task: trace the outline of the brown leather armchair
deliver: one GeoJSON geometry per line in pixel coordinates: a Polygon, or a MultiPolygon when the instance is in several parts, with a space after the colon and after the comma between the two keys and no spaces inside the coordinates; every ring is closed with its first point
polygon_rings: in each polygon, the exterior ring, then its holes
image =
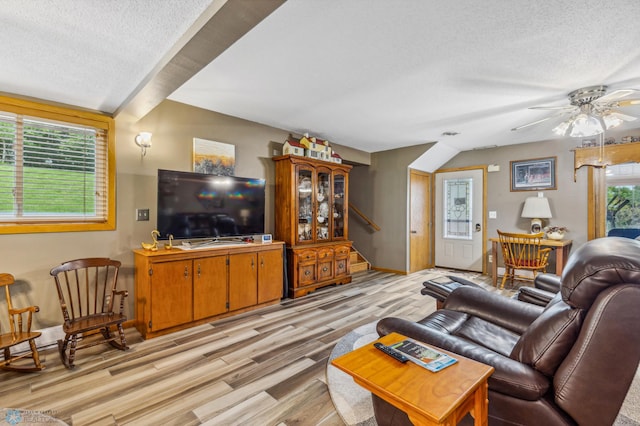
{"type": "MultiPolygon", "coordinates": [[[[606,425],[614,422],[638,367],[640,354],[640,241],[615,237],[590,240],[571,255],[561,278],[560,292],[544,307],[507,298],[494,293],[464,286],[454,290],[445,302],[444,308],[417,322],[394,318],[386,318],[377,323],[378,334],[385,335],[394,331],[492,366],[496,369],[489,379],[489,425],[606,425]]],[[[406,415],[381,399],[373,397],[378,425],[409,425],[406,415]]]]}

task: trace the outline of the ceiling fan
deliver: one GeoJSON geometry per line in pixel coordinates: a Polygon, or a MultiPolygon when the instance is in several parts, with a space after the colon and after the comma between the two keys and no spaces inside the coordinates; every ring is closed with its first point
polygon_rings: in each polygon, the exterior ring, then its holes
{"type": "Polygon", "coordinates": [[[568,94],[570,105],[562,106],[536,106],[528,109],[549,110],[558,112],[542,119],[516,127],[510,130],[515,131],[541,123],[560,116],[569,115],[568,118],[553,128],[553,132],[561,136],[583,137],[601,134],[606,130],[617,126],[626,121],[635,121],[638,117],[621,113],[617,109],[640,104],[640,98],[623,99],[631,94],[640,91],[636,89],[622,89],[606,94],[607,86],[600,85],[598,86],[591,86],[575,90],[568,94]]]}

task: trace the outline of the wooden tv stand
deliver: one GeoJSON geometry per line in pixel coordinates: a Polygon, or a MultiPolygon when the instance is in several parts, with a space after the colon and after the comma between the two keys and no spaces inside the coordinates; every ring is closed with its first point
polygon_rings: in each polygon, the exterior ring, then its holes
{"type": "Polygon", "coordinates": [[[252,243],[214,246],[206,248],[189,250],[159,248],[156,252],[140,249],[134,250],[135,279],[135,326],[145,339],[154,337],[208,322],[217,319],[278,303],[283,295],[283,263],[284,243],[278,240],[271,243],[252,243]]]}

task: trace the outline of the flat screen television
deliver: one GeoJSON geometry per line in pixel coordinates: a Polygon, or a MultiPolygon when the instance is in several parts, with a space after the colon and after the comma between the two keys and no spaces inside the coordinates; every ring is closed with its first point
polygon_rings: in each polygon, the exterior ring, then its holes
{"type": "Polygon", "coordinates": [[[157,226],[161,239],[168,239],[170,234],[176,239],[192,239],[236,237],[264,234],[265,189],[265,180],[232,176],[219,176],[206,174],[158,169],[157,226]]]}

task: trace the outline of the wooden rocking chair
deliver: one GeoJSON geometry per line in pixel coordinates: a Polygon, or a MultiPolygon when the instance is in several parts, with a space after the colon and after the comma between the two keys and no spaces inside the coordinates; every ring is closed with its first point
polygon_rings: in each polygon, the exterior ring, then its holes
{"type": "Polygon", "coordinates": [[[4,360],[0,362],[0,368],[8,370],[28,372],[41,371],[46,367],[40,362],[35,340],[36,338],[40,337],[41,332],[31,332],[33,314],[39,311],[39,307],[35,306],[31,306],[20,309],[14,308],[12,304],[9,288],[15,281],[13,275],[6,273],[0,273],[0,286],[4,286],[9,317],[10,333],[0,334],[0,348],[4,353],[4,360]],[[30,347],[30,351],[20,353],[17,355],[11,355],[11,348],[27,341],[30,347]],[[33,361],[34,365],[15,364],[14,362],[27,357],[31,357],[33,361]]]}
{"type": "Polygon", "coordinates": [[[64,320],[63,329],[65,336],[64,340],[58,340],[58,347],[61,359],[64,365],[70,369],[74,367],[75,355],[76,350],[93,346],[104,343],[108,343],[117,349],[124,350],[128,349],[122,324],[127,319],[124,313],[124,302],[129,293],[125,290],[117,290],[117,279],[121,262],[106,258],[86,258],[66,262],[52,269],[49,273],[54,277],[64,320]],[[99,330],[104,339],[95,340],[88,340],[78,347],[78,336],[82,335],[83,340],[91,333],[99,330]],[[118,312],[114,311],[115,306],[119,306],[118,312]],[[115,334],[112,327],[118,330],[115,334]],[[116,305],[116,298],[120,300],[116,305]]]}
{"type": "Polygon", "coordinates": [[[503,289],[506,281],[509,277],[512,286],[514,278],[516,278],[516,270],[527,270],[533,272],[533,277],[517,276],[517,278],[531,280],[540,272],[545,272],[548,264],[548,258],[552,248],[542,248],[541,243],[544,233],[531,234],[509,233],[502,232],[498,229],[499,240],[501,245],[505,270],[500,288],[503,289]]]}

